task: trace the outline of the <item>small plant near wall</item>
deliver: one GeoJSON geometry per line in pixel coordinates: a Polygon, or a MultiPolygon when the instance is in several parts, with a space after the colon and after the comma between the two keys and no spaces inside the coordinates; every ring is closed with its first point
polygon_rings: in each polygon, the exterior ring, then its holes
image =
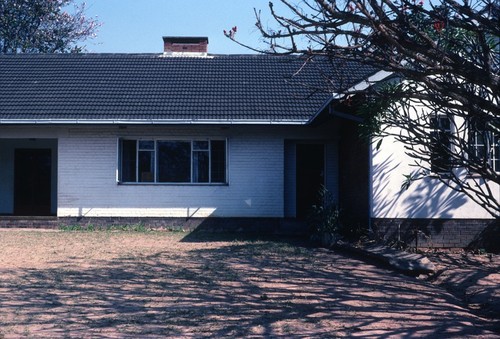
{"type": "Polygon", "coordinates": [[[318,193],[318,204],[313,205],[307,219],[307,222],[310,229],[312,240],[319,243],[323,246],[329,247],[337,243],[341,238],[340,231],[341,233],[342,226],[340,218],[341,212],[332,195],[323,185],[318,193]]]}

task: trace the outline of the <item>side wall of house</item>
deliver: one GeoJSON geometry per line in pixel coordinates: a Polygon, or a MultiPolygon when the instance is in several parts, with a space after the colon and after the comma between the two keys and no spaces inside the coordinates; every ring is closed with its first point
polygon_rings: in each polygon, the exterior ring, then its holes
{"type": "MultiPolygon", "coordinates": [[[[372,147],[371,171],[372,175],[372,204],[371,208],[372,226],[382,237],[396,239],[423,246],[448,247],[464,247],[479,236],[485,228],[496,223],[489,213],[464,195],[447,187],[435,178],[430,177],[415,182],[406,190],[402,190],[401,186],[404,180],[404,176],[415,170],[411,165],[413,160],[406,156],[404,146],[393,139],[385,138],[378,150],[372,147]]],[[[500,187],[495,186],[492,193],[500,197],[500,187]]]]}

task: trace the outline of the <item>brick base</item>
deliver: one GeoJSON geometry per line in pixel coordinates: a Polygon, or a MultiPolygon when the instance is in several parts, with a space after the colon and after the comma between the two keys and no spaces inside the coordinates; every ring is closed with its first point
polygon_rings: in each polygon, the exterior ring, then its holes
{"type": "Polygon", "coordinates": [[[32,228],[51,229],[55,229],[59,228],[58,218],[54,216],[39,216],[35,217],[15,216],[0,216],[0,228],[32,228]]]}
{"type": "Polygon", "coordinates": [[[97,217],[87,218],[65,217],[30,217],[0,216],[0,228],[33,228],[56,229],[67,227],[80,227],[107,228],[127,226],[130,227],[139,226],[148,229],[168,230],[177,231],[191,231],[195,230],[211,232],[234,232],[268,234],[302,234],[306,232],[306,228],[304,224],[294,219],[270,218],[171,218],[97,217]]]}
{"type": "MultiPolygon", "coordinates": [[[[400,241],[412,247],[451,248],[465,248],[480,238],[485,230],[500,227],[500,220],[490,219],[395,219],[372,219],[372,228],[377,236],[385,240],[392,241],[400,241]]],[[[498,234],[498,238],[490,240],[500,242],[500,234],[498,234]]]]}

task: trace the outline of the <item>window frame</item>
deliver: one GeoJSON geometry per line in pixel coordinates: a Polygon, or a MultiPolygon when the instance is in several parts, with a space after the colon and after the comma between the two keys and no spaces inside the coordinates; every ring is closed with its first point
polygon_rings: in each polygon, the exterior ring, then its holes
{"type": "Polygon", "coordinates": [[[193,186],[225,186],[229,185],[229,139],[222,137],[194,138],[183,138],[147,137],[140,137],[128,136],[126,137],[119,137],[117,141],[117,159],[116,178],[117,184],[122,185],[170,185],[177,186],[182,185],[193,186]],[[186,182],[159,182],[159,165],[158,142],[189,142],[190,146],[190,156],[189,160],[190,164],[190,181],[186,182]],[[139,152],[143,149],[139,149],[139,141],[154,141],[154,150],[152,150],[154,159],[154,180],[150,182],[144,181],[139,181],[139,152]],[[123,141],[136,141],[136,166],[135,181],[123,181],[122,176],[123,171],[123,141]],[[224,141],[224,182],[212,182],[212,141],[224,141]],[[194,152],[208,152],[208,182],[197,182],[193,181],[194,171],[194,152]],[[194,142],[204,141],[208,142],[208,150],[194,150],[194,142]]]}
{"type": "MultiPolygon", "coordinates": [[[[486,159],[484,160],[492,169],[496,173],[500,173],[500,133],[496,133],[492,130],[488,130],[475,128],[475,129],[469,132],[469,141],[470,153],[478,159],[484,158],[479,154],[478,149],[482,146],[486,151],[486,159]],[[480,145],[478,142],[478,134],[482,134],[483,141],[480,145]],[[497,169],[497,164],[499,164],[497,169]]],[[[474,172],[470,172],[470,175],[474,175],[474,172]]]]}
{"type": "Polygon", "coordinates": [[[157,144],[155,140],[149,139],[140,139],[136,141],[136,181],[134,182],[141,183],[147,183],[156,182],[157,178],[156,158],[157,156],[157,144]],[[153,171],[152,181],[143,180],[143,179],[139,170],[141,166],[141,158],[140,156],[141,152],[146,153],[152,153],[152,173],[153,171]],[[149,149],[144,147],[141,148],[141,142],[148,142],[153,141],[153,148],[149,149]]]}
{"type": "Polygon", "coordinates": [[[438,151],[446,146],[442,145],[441,138],[446,137],[448,138],[447,147],[452,153],[452,143],[450,139],[453,133],[453,122],[448,115],[436,112],[431,117],[430,125],[431,131],[431,135],[437,135],[431,137],[430,148],[429,147],[430,155],[430,169],[434,176],[439,176],[444,177],[450,174],[454,167],[452,160],[448,154],[448,159],[440,159],[440,153],[447,153],[438,151]],[[449,127],[445,129],[442,124],[442,120],[446,120],[449,127]],[[442,164],[438,163],[442,161],[442,164]],[[441,166],[441,165],[445,164],[445,166],[441,166]]]}

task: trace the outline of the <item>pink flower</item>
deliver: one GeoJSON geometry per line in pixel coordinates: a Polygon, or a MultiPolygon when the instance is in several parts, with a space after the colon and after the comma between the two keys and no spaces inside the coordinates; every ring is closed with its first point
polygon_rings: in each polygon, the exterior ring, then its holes
{"type": "Polygon", "coordinates": [[[442,21],[435,21],[433,25],[434,28],[437,32],[441,32],[445,27],[445,23],[442,21]]]}

